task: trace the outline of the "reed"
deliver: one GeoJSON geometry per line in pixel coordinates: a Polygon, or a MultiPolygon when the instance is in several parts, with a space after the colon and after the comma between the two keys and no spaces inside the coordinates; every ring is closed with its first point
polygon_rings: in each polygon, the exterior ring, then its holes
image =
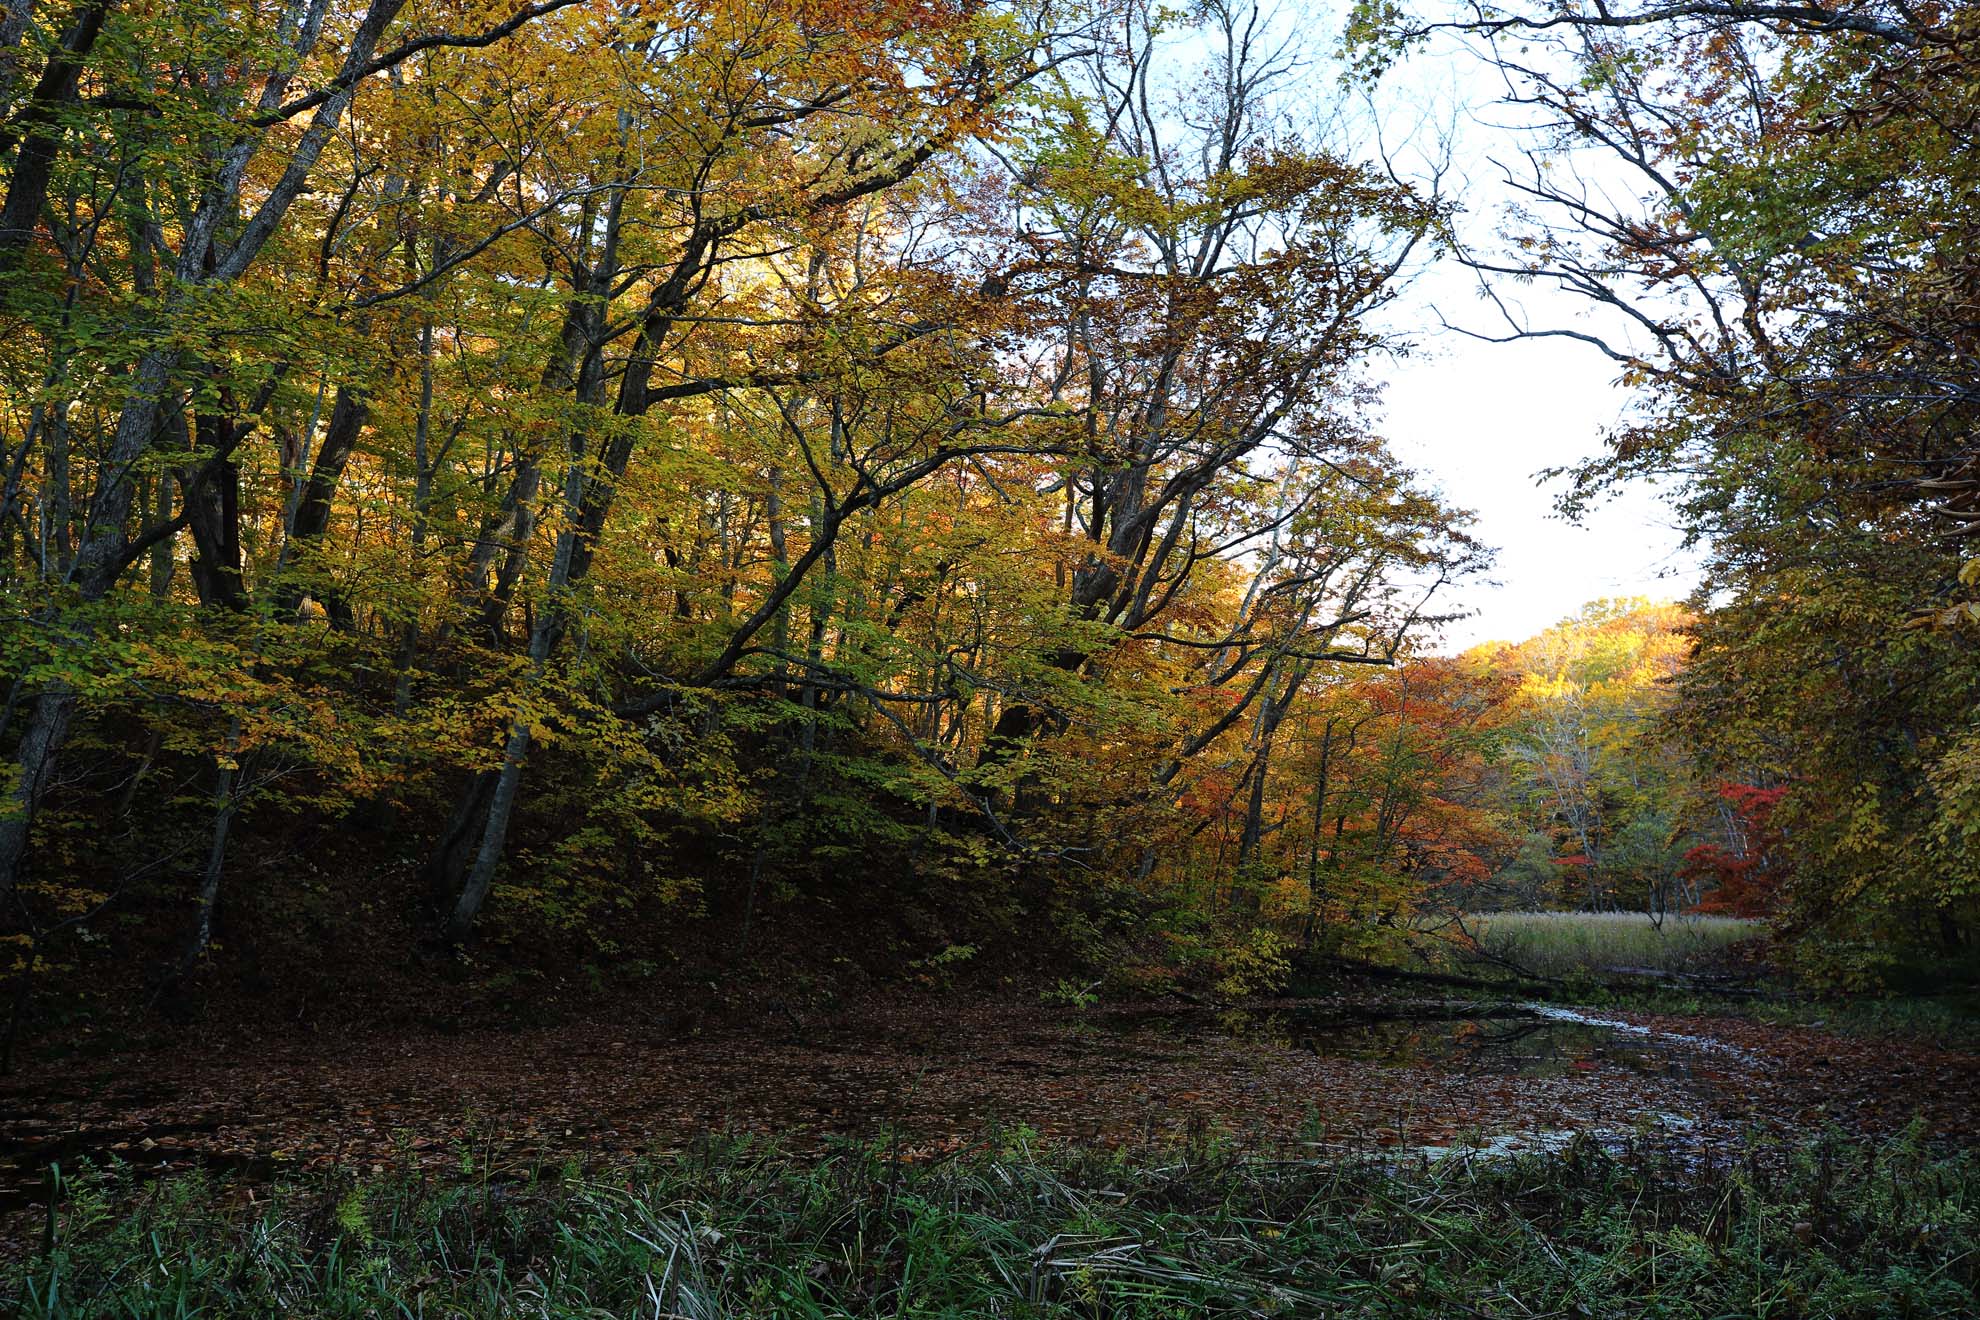
{"type": "Polygon", "coordinates": [[[448,1178],[336,1175],[254,1191],[197,1175],[141,1186],[124,1170],[94,1170],[65,1184],[40,1242],[10,1264],[0,1300],[25,1317],[539,1317],[551,1320],[610,1317],[843,1317],[1528,1316],[1917,1316],[1967,1314],[1980,1281],[1980,1159],[1929,1152],[1912,1139],[1877,1148],[1819,1141],[1789,1158],[1698,1167],[1655,1152],[1613,1153],[1584,1143],[1550,1155],[1349,1163],[1245,1157],[1226,1151],[1039,1151],[1021,1135],[960,1156],[910,1163],[889,1147],[846,1148],[803,1159],[734,1143],[581,1176],[571,1169],[514,1181],[465,1170],[448,1178]]]}

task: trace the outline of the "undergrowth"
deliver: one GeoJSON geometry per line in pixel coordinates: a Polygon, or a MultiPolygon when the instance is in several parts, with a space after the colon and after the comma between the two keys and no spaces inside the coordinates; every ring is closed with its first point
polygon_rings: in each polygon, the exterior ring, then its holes
{"type": "Polygon", "coordinates": [[[23,1244],[0,1292],[21,1316],[577,1317],[1071,1316],[1940,1316],[1970,1314],[1980,1275],[1980,1158],[1930,1153],[1912,1138],[1874,1149],[1828,1139],[1783,1159],[1701,1169],[1657,1154],[1614,1155],[1588,1143],[1546,1156],[1380,1164],[1266,1160],[1210,1151],[1132,1157],[1097,1151],[1036,1152],[1020,1138],[938,1162],[910,1165],[868,1146],[801,1160],[752,1146],[723,1145],[586,1177],[569,1170],[520,1184],[484,1176],[331,1178],[257,1192],[196,1176],[136,1186],[126,1170],[91,1171],[65,1185],[37,1243],[23,1244]]]}

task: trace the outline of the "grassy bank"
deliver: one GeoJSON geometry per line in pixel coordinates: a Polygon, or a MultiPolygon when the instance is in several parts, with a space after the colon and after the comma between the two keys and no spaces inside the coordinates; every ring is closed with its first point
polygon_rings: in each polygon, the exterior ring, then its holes
{"type": "Polygon", "coordinates": [[[1700,1171],[1648,1156],[1617,1159],[1591,1147],[1513,1161],[1339,1165],[1178,1154],[1132,1162],[1090,1151],[1037,1156],[1021,1143],[928,1164],[903,1164],[870,1149],[799,1161],[730,1146],[587,1178],[560,1177],[519,1184],[463,1173],[446,1184],[386,1178],[318,1181],[247,1194],[195,1177],[140,1189],[97,1175],[69,1187],[29,1260],[12,1263],[0,1299],[24,1316],[556,1317],[1091,1316],[1301,1315],[1306,1316],[1938,1316],[1967,1313],[1980,1275],[1980,1159],[1929,1155],[1912,1145],[1810,1148],[1785,1162],[1700,1171]]]}
{"type": "Polygon", "coordinates": [[[1825,994],[1764,968],[1736,945],[1766,937],[1765,922],[1721,916],[1673,915],[1656,924],[1644,913],[1541,912],[1472,914],[1463,919],[1463,929],[1475,938],[1484,958],[1456,943],[1426,947],[1436,969],[1516,984],[1523,973],[1564,983],[1576,1002],[1595,1007],[1624,1007],[1675,1014],[1728,1015],[1777,1025],[1818,1027],[1849,1035],[1898,1038],[1966,1049],[1980,1043],[1980,959],[1897,966],[1883,993],[1825,994]],[[1729,995],[1709,991],[1714,973],[1741,969],[1767,975],[1767,992],[1729,995]]]}
{"type": "Polygon", "coordinates": [[[1671,973],[1707,970],[1722,964],[1731,945],[1763,935],[1766,927],[1762,923],[1730,917],[1673,915],[1655,923],[1646,913],[1541,912],[1483,914],[1467,918],[1464,924],[1487,955],[1533,973],[1553,977],[1599,975],[1624,969],[1671,973]]]}

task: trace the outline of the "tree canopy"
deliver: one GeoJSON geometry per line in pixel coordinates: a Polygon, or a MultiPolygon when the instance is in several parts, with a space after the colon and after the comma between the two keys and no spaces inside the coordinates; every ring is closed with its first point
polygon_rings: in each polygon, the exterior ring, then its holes
{"type": "Polygon", "coordinates": [[[12,5],[0,30],[0,749],[0,902],[16,981],[89,970],[107,942],[168,998],[215,965],[469,963],[494,976],[746,962],[761,925],[883,930],[874,955],[926,970],[1000,940],[1010,955],[1086,959],[1133,983],[1269,984],[1293,951],[1378,944],[1434,906],[1531,901],[1666,911],[1717,901],[1779,918],[1811,973],[1866,982],[1909,941],[1958,946],[1972,930],[1980,804],[1976,639],[1976,199],[1974,16],[1965,6],[1694,6],[1427,15],[1369,6],[1350,31],[1372,67],[1452,23],[1483,44],[1534,123],[1526,206],[1502,252],[1461,239],[1454,200],[1353,145],[1347,110],[1313,110],[1307,47],[1252,4],[754,0],[74,0],[12,5]],[[1516,647],[1438,658],[1433,641],[1491,536],[1383,443],[1372,384],[1409,276],[1442,253],[1497,281],[1548,280],[1605,308],[1615,332],[1585,333],[1640,393],[1641,409],[1572,480],[1570,509],[1596,519],[1605,487],[1646,474],[1670,477],[1708,578],[1690,607],[1610,602],[1516,647]],[[1547,162],[1595,146],[1636,173],[1640,205],[1602,209],[1547,162]]]}

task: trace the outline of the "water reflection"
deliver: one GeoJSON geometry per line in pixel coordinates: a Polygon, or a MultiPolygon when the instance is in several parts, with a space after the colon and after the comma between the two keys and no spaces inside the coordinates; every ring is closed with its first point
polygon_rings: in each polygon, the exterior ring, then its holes
{"type": "Polygon", "coordinates": [[[1719,1042],[1655,1032],[1626,1022],[1537,1005],[1430,1004],[1370,1007],[1328,1002],[1235,1010],[1121,1014],[1109,1024],[1119,1035],[1154,1033],[1186,1039],[1217,1034],[1334,1058],[1397,1066],[1435,1067],[1456,1073],[1508,1077],[1556,1077],[1605,1068],[1664,1078],[1688,1076],[1704,1051],[1724,1048],[1719,1042]]]}

